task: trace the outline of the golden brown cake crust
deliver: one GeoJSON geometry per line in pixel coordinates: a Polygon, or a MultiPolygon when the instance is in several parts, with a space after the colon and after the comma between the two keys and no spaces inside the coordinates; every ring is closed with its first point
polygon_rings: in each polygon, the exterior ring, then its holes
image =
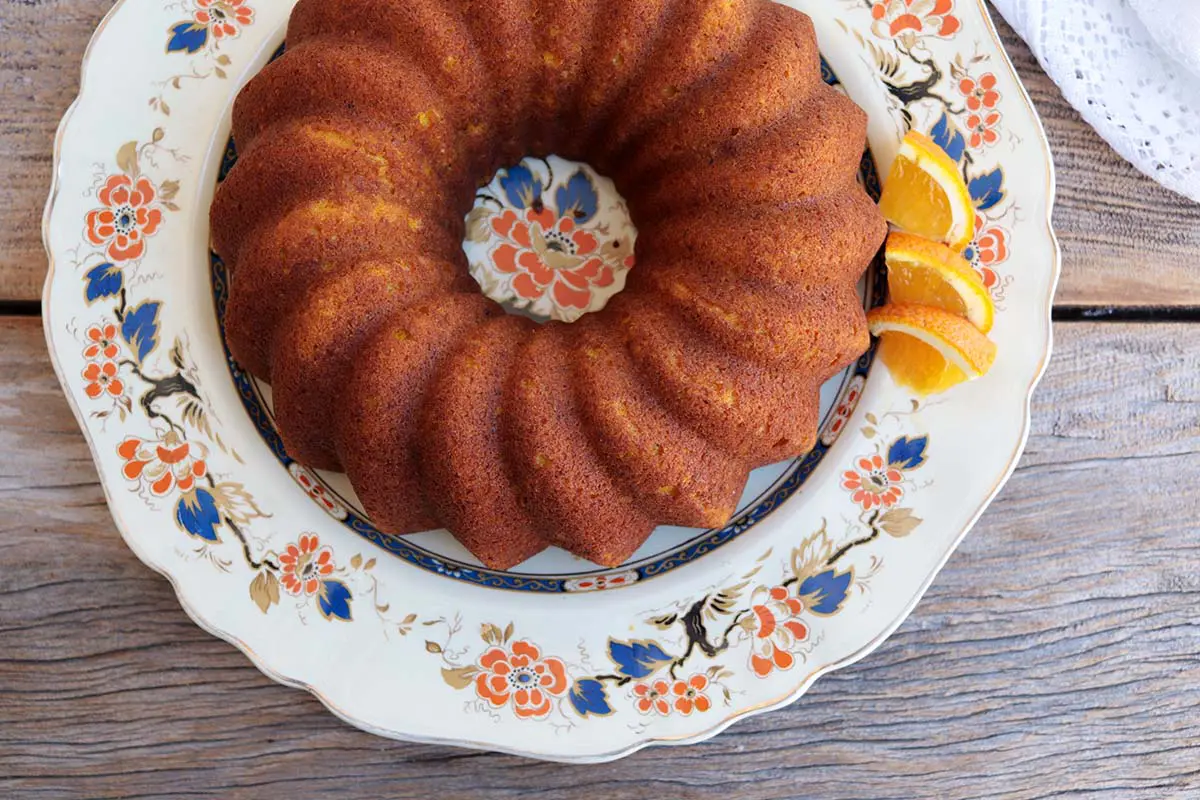
{"type": "Polygon", "coordinates": [[[612,478],[590,440],[575,399],[572,365],[572,327],[552,324],[533,334],[517,353],[506,389],[502,427],[505,448],[523,505],[547,540],[601,565],[614,566],[624,563],[657,524],[639,508],[612,478]]]}
{"type": "Polygon", "coordinates": [[[440,292],[456,280],[457,272],[453,264],[419,257],[388,262],[356,264],[355,269],[320,277],[278,328],[271,363],[271,383],[274,394],[275,422],[288,452],[295,459],[318,469],[338,470],[342,468],[335,449],[332,421],[343,397],[328,387],[345,385],[365,341],[389,316],[440,292]],[[353,326],[344,325],[346,316],[356,320],[353,326]]]}
{"type": "Polygon", "coordinates": [[[445,526],[486,566],[507,569],[553,543],[605,566],[624,562],[658,523],[718,527],[733,514],[750,468],[806,452],[816,437],[819,385],[863,352],[868,334],[854,287],[887,232],[881,214],[855,180],[866,134],[866,115],[820,80],[815,36],[807,16],[767,0],[301,0],[290,20],[287,51],[247,84],[234,104],[233,131],[241,156],[211,205],[212,243],[232,271],[224,329],[231,351],[246,370],[272,382],[279,428],[291,454],[313,467],[344,467],[373,522],[383,532],[401,534],[445,526]],[[637,265],[622,295],[574,325],[538,325],[503,313],[467,279],[461,244],[474,190],[502,166],[554,151],[614,177],[639,230],[637,265]]]}
{"type": "Polygon", "coordinates": [[[580,328],[574,354],[575,378],[581,414],[593,432],[592,440],[611,470],[629,494],[661,523],[712,528],[726,522],[734,510],[748,471],[744,462],[692,431],[664,408],[648,383],[641,380],[618,325],[619,317],[592,317],[575,324],[580,328]]]}
{"type": "Polygon", "coordinates": [[[415,440],[417,425],[404,422],[416,419],[424,406],[430,383],[446,356],[462,338],[488,318],[499,313],[499,307],[479,294],[455,294],[394,313],[363,343],[345,386],[343,400],[333,418],[337,454],[373,523],[384,532],[397,534],[434,529],[442,524],[427,503],[426,487],[421,478],[415,440]]]}
{"type": "Polygon", "coordinates": [[[764,13],[769,5],[763,0],[677,0],[663,24],[664,29],[638,80],[633,82],[622,98],[620,112],[593,146],[605,159],[615,166],[624,149],[632,140],[685,106],[699,88],[714,81],[731,63],[736,63],[743,48],[753,44],[748,40],[755,16],[764,13]]]}
{"type": "Polygon", "coordinates": [[[451,234],[439,226],[413,226],[413,216],[402,206],[364,199],[344,204],[319,201],[296,208],[263,233],[262,238],[247,240],[233,264],[225,323],[227,341],[236,359],[250,372],[269,380],[271,351],[279,326],[286,314],[297,307],[314,281],[327,274],[356,269],[362,264],[396,260],[408,260],[423,252],[433,253],[437,259],[454,263],[463,257],[451,234]]]}
{"type": "MultiPolygon", "coordinates": [[[[740,139],[752,139],[787,115],[796,105],[803,105],[811,93],[822,86],[816,42],[810,20],[805,17],[798,20],[793,9],[772,3],[755,15],[745,44],[728,64],[688,97],[685,104],[643,136],[619,163],[614,177],[625,186],[632,179],[685,162],[706,162],[721,148],[735,148],[740,139]]],[[[739,159],[745,171],[760,172],[752,159],[739,159]]]]}
{"type": "MultiPolygon", "coordinates": [[[[680,317],[644,299],[631,308],[623,320],[632,357],[646,383],[655,387],[658,395],[675,416],[706,441],[734,455],[751,468],[773,463],[801,454],[812,448],[816,433],[819,385],[833,373],[829,369],[771,368],[733,355],[686,324],[680,317]]],[[[858,306],[857,315],[862,317],[861,326],[850,324],[851,331],[858,327],[862,333],[861,347],[853,333],[848,340],[856,355],[866,348],[866,319],[858,306]]]]}
{"type": "Polygon", "coordinates": [[[486,322],[470,334],[440,365],[421,410],[416,445],[426,489],[425,495],[437,518],[452,531],[465,547],[494,569],[506,569],[537,554],[548,545],[518,499],[499,431],[499,420],[506,411],[502,403],[504,386],[514,357],[535,326],[524,318],[506,316],[486,322]]]}

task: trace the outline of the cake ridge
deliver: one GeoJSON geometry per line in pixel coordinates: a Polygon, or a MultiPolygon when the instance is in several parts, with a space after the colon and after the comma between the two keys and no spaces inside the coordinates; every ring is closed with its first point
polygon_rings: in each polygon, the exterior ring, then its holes
{"type": "Polygon", "coordinates": [[[605,467],[592,437],[587,435],[575,395],[570,357],[574,344],[571,326],[553,322],[534,332],[518,352],[505,390],[514,411],[501,419],[505,451],[517,484],[522,505],[546,540],[601,565],[613,567],[627,560],[655,526],[655,522],[643,512],[605,467]]]}
{"type": "Polygon", "coordinates": [[[221,186],[211,208],[213,246],[231,271],[225,326],[228,348],[246,371],[272,382],[280,434],[294,456],[316,468],[343,467],[378,530],[398,536],[444,526],[489,568],[507,569],[554,544],[608,567],[627,560],[657,524],[720,526],[734,513],[750,468],[803,453],[816,439],[820,384],[867,347],[865,318],[854,287],[884,239],[886,223],[856,179],[866,137],[866,114],[821,81],[813,25],[802,13],[767,0],[617,0],[614,6],[576,0],[298,0],[288,49],[243,88],[233,108],[233,134],[242,156],[221,186]],[[514,317],[474,290],[461,247],[474,189],[499,167],[552,150],[614,176],[639,230],[636,267],[623,293],[571,326],[514,317]]]}

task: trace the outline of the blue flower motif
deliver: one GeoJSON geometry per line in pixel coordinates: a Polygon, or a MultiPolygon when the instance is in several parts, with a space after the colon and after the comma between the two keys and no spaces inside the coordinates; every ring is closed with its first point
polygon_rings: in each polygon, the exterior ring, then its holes
{"type": "Polygon", "coordinates": [[[613,713],[608,697],[606,689],[600,681],[590,678],[585,678],[575,682],[567,696],[576,712],[585,717],[590,716],[607,716],[613,713]]]}
{"type": "Polygon", "coordinates": [[[339,619],[347,621],[351,620],[351,609],[350,605],[352,598],[351,592],[345,584],[336,580],[324,580],[321,584],[320,591],[318,595],[318,608],[321,614],[327,619],[339,619]]]}
{"type": "Polygon", "coordinates": [[[963,133],[956,128],[947,113],[944,112],[941,118],[931,131],[930,137],[939,147],[943,149],[950,158],[956,162],[962,159],[966,146],[966,141],[963,133]]]}
{"type": "Polygon", "coordinates": [[[652,641],[637,641],[625,642],[617,640],[609,640],[609,656],[622,675],[636,679],[644,678],[673,661],[673,657],[665,653],[657,643],[652,641]]]}
{"type": "Polygon", "coordinates": [[[804,580],[800,585],[798,592],[804,603],[805,608],[812,613],[825,616],[837,613],[846,599],[852,581],[853,571],[847,571],[839,573],[835,570],[829,570],[804,580]]]}
{"type": "Polygon", "coordinates": [[[903,436],[895,440],[888,448],[888,464],[893,467],[904,470],[914,469],[922,465],[926,460],[925,452],[930,438],[926,435],[914,438],[903,436]]]}
{"type": "Polygon", "coordinates": [[[126,313],[121,325],[121,333],[139,362],[143,361],[157,345],[158,339],[158,313],[160,305],[158,302],[144,302],[126,313]]]}
{"type": "Polygon", "coordinates": [[[194,536],[210,542],[219,542],[217,528],[221,522],[219,510],[212,494],[203,488],[184,493],[179,499],[175,514],[176,521],[182,529],[194,536]]]}
{"type": "Polygon", "coordinates": [[[118,295],[123,286],[123,274],[120,268],[109,262],[105,262],[89,270],[86,274],[87,285],[85,291],[85,297],[89,304],[100,298],[118,295]]]}
{"type": "Polygon", "coordinates": [[[191,54],[196,53],[207,44],[209,32],[207,26],[194,21],[189,20],[174,24],[168,30],[169,36],[166,48],[167,52],[185,52],[191,54]]]}
{"type": "Polygon", "coordinates": [[[560,187],[555,194],[555,200],[558,210],[559,216],[572,219],[578,224],[582,224],[594,217],[598,210],[598,196],[597,191],[588,175],[579,169],[571,176],[566,185],[560,187]]]}
{"type": "Polygon", "coordinates": [[[523,165],[518,165],[503,170],[499,180],[502,188],[510,204],[516,208],[540,210],[542,203],[542,186],[540,182],[528,168],[523,165]]]}
{"type": "Polygon", "coordinates": [[[969,193],[977,208],[981,210],[990,209],[1002,201],[1004,197],[1003,180],[1003,171],[998,167],[992,171],[973,178],[968,183],[969,193]]]}

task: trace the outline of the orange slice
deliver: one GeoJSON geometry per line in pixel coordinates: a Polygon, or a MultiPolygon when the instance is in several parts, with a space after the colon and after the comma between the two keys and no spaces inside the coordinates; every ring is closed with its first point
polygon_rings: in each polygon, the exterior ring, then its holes
{"type": "Polygon", "coordinates": [[[943,309],[965,317],[984,333],[989,332],[993,325],[995,310],[991,296],[978,274],[963,257],[943,244],[904,232],[894,232],[889,235],[885,249],[890,299],[894,303],[927,305],[943,309]]]}
{"type": "Polygon", "coordinates": [[[948,244],[953,250],[960,251],[970,243],[974,236],[975,217],[973,204],[966,185],[956,163],[930,138],[917,131],[910,131],[905,137],[884,186],[879,205],[885,217],[903,230],[948,244]]]}
{"type": "Polygon", "coordinates": [[[923,395],[939,393],[968,379],[980,377],[990,369],[996,356],[996,346],[977,328],[963,317],[940,308],[911,304],[889,304],[870,311],[867,316],[870,332],[880,338],[879,355],[897,382],[923,395]]]}

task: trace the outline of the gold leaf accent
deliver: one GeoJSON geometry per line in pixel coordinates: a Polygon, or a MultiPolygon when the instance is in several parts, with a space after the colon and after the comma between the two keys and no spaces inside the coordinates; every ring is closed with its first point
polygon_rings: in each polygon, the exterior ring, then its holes
{"type": "Polygon", "coordinates": [[[415,613],[411,613],[406,615],[402,621],[402,624],[409,625],[416,621],[418,615],[415,613]]]}
{"type": "Polygon", "coordinates": [[[179,182],[175,180],[166,180],[161,183],[159,187],[159,196],[164,201],[169,201],[175,198],[179,190],[180,186],[179,182]]]}
{"type": "Polygon", "coordinates": [[[435,654],[440,654],[443,650],[441,646],[437,643],[432,641],[427,640],[425,643],[425,648],[427,652],[435,654]]]}
{"type": "Polygon", "coordinates": [[[749,580],[744,580],[736,584],[726,588],[713,595],[704,606],[703,612],[706,619],[715,621],[717,614],[726,615],[732,612],[739,597],[749,584],[749,580]]]}
{"type": "Polygon", "coordinates": [[[138,143],[135,141],[129,141],[122,145],[117,152],[116,161],[118,168],[123,172],[132,177],[136,177],[139,173],[138,156],[138,143]]]}
{"type": "Polygon", "coordinates": [[[364,566],[364,570],[368,571],[372,569],[376,564],[376,559],[372,558],[366,561],[364,566]]]}
{"type": "Polygon", "coordinates": [[[511,638],[513,634],[514,630],[514,626],[512,622],[511,622],[504,628],[503,639],[504,642],[508,642],[511,638]]]}
{"type": "Polygon", "coordinates": [[[791,564],[793,575],[802,581],[806,578],[818,573],[826,564],[833,552],[833,543],[828,536],[826,522],[823,520],[821,528],[802,541],[801,545],[792,551],[791,564]]]}
{"type": "Polygon", "coordinates": [[[481,636],[484,642],[493,645],[497,645],[503,642],[502,634],[499,628],[495,625],[491,623],[485,623],[481,625],[481,636]]]}
{"type": "Polygon", "coordinates": [[[160,127],[155,128],[152,134],[152,142],[157,143],[161,141],[164,138],[165,134],[164,130],[160,127]]]}
{"type": "Polygon", "coordinates": [[[489,237],[489,221],[492,214],[487,208],[481,206],[471,209],[466,218],[466,237],[468,241],[480,243],[486,241],[489,237]]]}
{"type": "Polygon", "coordinates": [[[478,669],[473,666],[465,666],[467,667],[449,668],[442,668],[441,672],[443,679],[447,685],[457,690],[461,690],[469,687],[475,677],[478,673],[478,669]]]}
{"type": "Polygon", "coordinates": [[[243,487],[241,483],[235,482],[222,482],[213,487],[210,491],[218,508],[231,520],[236,524],[241,525],[248,524],[251,519],[269,516],[258,507],[253,498],[243,487]]]}
{"type": "Polygon", "coordinates": [[[907,536],[921,524],[923,520],[915,516],[910,508],[893,508],[881,515],[878,521],[881,528],[890,535],[896,538],[902,538],[907,536]]]}
{"type": "Polygon", "coordinates": [[[277,604],[280,598],[278,581],[274,573],[267,570],[261,570],[252,581],[249,587],[250,597],[259,608],[262,613],[266,613],[271,606],[277,604]]]}
{"type": "Polygon", "coordinates": [[[356,554],[351,557],[350,564],[351,568],[357,570],[362,564],[363,560],[361,554],[356,554]]]}

